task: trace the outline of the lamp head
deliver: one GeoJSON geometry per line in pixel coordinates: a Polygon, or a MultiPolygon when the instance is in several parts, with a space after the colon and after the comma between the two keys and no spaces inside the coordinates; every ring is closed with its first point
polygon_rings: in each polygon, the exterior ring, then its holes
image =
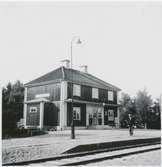
{"type": "Polygon", "coordinates": [[[81,44],[82,42],[79,37],[78,40],[76,42],[77,44],[81,44]]]}

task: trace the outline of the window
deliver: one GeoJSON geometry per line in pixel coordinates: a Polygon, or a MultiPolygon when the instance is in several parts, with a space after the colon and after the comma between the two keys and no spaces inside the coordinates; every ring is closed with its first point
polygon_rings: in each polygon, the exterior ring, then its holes
{"type": "Polygon", "coordinates": [[[118,114],[116,109],[114,112],[114,117],[118,117],[118,114]]]}
{"type": "Polygon", "coordinates": [[[98,113],[98,118],[102,118],[102,112],[100,110],[98,113]]]}
{"type": "Polygon", "coordinates": [[[108,116],[108,111],[105,111],[105,116],[108,116]]]}
{"type": "Polygon", "coordinates": [[[92,88],[92,98],[96,98],[97,100],[98,96],[98,89],[96,88],[92,88]]]}
{"type": "Polygon", "coordinates": [[[78,85],[74,84],[73,87],[73,96],[80,96],[81,92],[81,88],[80,85],[78,85]]]}
{"type": "Polygon", "coordinates": [[[81,120],[81,116],[80,107],[73,107],[73,119],[76,120],[81,120]]]}
{"type": "Polygon", "coordinates": [[[30,107],[29,112],[32,113],[36,113],[37,111],[37,107],[30,107]]]}
{"type": "Polygon", "coordinates": [[[108,110],[108,120],[110,121],[114,121],[114,110],[108,110]]]}
{"type": "Polygon", "coordinates": [[[113,91],[108,91],[108,99],[109,101],[113,101],[114,98],[113,91]]]}

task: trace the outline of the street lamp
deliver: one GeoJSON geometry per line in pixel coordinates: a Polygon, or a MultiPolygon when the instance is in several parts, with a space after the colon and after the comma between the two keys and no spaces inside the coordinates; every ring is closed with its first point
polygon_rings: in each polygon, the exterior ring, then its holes
{"type": "Polygon", "coordinates": [[[77,44],[81,44],[82,43],[80,39],[80,37],[76,36],[74,36],[71,41],[71,67],[72,77],[71,92],[71,106],[72,114],[71,129],[71,139],[75,139],[75,131],[74,120],[73,115],[74,117],[73,106],[73,69],[72,71],[73,65],[73,43],[75,42],[77,44]]]}

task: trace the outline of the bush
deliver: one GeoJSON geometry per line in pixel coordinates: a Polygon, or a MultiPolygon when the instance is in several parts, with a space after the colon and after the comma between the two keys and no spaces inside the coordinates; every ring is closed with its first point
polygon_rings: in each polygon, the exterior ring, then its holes
{"type": "Polygon", "coordinates": [[[24,137],[28,137],[38,135],[42,135],[46,134],[46,132],[42,130],[36,129],[27,129],[21,128],[23,129],[3,129],[2,132],[2,139],[18,138],[24,137]]]}
{"type": "Polygon", "coordinates": [[[5,139],[13,138],[22,137],[29,137],[30,135],[29,131],[25,129],[3,129],[2,132],[2,138],[5,139]]]}

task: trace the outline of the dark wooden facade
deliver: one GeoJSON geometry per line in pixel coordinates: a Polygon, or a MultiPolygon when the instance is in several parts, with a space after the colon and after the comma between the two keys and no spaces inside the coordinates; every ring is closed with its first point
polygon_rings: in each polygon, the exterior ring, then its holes
{"type": "Polygon", "coordinates": [[[44,115],[44,126],[58,126],[59,124],[59,118],[58,120],[59,116],[59,107],[58,107],[53,103],[45,103],[44,106],[44,112],[45,110],[44,115]]]}
{"type": "Polygon", "coordinates": [[[50,97],[47,97],[48,100],[53,101],[59,101],[60,99],[60,83],[53,83],[55,84],[51,84],[38,86],[29,87],[27,91],[27,100],[31,100],[35,99],[35,95],[49,93],[50,95],[50,97]]]}
{"type": "MultiPolygon", "coordinates": [[[[92,98],[92,88],[94,87],[89,86],[81,85],[81,96],[73,96],[73,98],[79,100],[83,100],[91,102],[107,103],[112,104],[117,104],[117,92],[115,91],[113,91],[114,96],[114,100],[113,101],[109,101],[108,98],[108,90],[104,89],[102,89],[98,88],[99,92],[99,98],[95,99],[96,98],[92,98]]],[[[67,91],[68,93],[67,94],[68,98],[71,98],[72,92],[71,93],[72,89],[71,88],[72,84],[70,83],[68,83],[68,91],[67,91]]]]}
{"type": "Polygon", "coordinates": [[[31,126],[39,126],[40,122],[40,103],[31,103],[33,104],[28,104],[27,107],[27,114],[26,125],[31,126]],[[37,112],[35,113],[31,113],[30,111],[30,107],[37,107],[37,112]]]}

